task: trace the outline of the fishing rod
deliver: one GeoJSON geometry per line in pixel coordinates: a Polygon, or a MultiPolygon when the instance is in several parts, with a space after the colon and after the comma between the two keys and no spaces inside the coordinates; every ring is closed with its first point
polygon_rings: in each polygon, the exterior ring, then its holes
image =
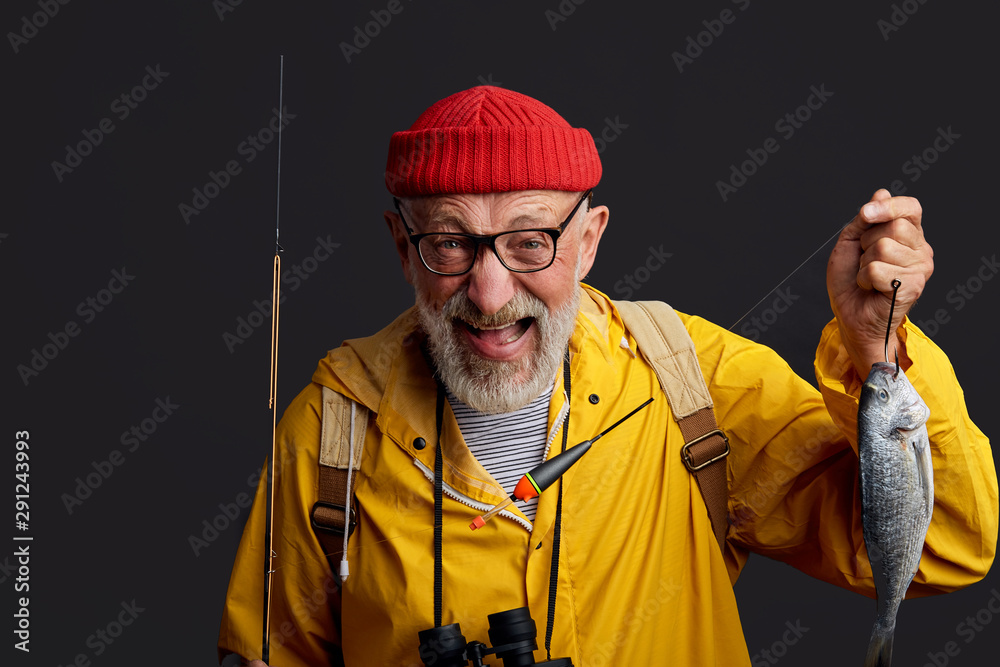
{"type": "Polygon", "coordinates": [[[277,185],[275,231],[275,243],[271,305],[271,335],[270,363],[271,367],[269,407],[272,413],[272,437],[271,454],[268,459],[265,523],[264,549],[265,557],[265,575],[263,599],[263,632],[261,650],[261,660],[265,663],[269,663],[269,628],[271,576],[274,571],[274,559],[277,555],[272,548],[274,489],[273,478],[276,450],[276,414],[279,310],[280,296],[281,254],[284,250],[280,243],[280,191],[281,143],[283,123],[283,54],[279,61],[279,102],[278,109],[279,119],[277,157],[277,185]]]}

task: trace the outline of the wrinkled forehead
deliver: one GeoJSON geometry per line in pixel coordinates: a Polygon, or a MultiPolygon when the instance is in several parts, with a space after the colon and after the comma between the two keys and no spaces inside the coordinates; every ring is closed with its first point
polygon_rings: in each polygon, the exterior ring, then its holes
{"type": "Polygon", "coordinates": [[[579,197],[580,193],[546,190],[530,190],[499,193],[477,194],[447,194],[405,198],[399,201],[412,226],[416,225],[420,231],[439,231],[447,230],[478,234],[492,234],[519,228],[552,228],[562,223],[579,197]]]}

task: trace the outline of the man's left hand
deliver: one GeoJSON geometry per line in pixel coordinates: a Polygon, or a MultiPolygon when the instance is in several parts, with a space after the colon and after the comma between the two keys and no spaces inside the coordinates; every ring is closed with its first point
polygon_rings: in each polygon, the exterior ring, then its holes
{"type": "Polygon", "coordinates": [[[901,366],[908,360],[896,333],[904,317],[921,294],[933,271],[933,249],[925,240],[921,222],[922,212],[919,202],[912,197],[892,197],[886,189],[880,189],[843,230],[831,254],[827,269],[827,286],[832,308],[837,319],[843,343],[860,377],[866,378],[873,363],[884,360],[884,342],[893,290],[891,283],[895,278],[901,281],[893,314],[889,344],[889,360],[893,361],[893,349],[899,350],[901,366]]]}

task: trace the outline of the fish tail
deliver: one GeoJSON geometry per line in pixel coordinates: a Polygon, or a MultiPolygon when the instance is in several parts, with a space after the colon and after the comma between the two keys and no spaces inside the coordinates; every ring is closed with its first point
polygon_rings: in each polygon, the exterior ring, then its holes
{"type": "Polygon", "coordinates": [[[894,627],[886,628],[877,623],[875,623],[864,664],[864,667],[891,667],[894,627]]]}

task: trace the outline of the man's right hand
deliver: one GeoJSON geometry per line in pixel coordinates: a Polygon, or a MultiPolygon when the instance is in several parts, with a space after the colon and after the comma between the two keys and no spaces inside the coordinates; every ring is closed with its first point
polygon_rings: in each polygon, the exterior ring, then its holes
{"type": "Polygon", "coordinates": [[[249,663],[248,667],[268,667],[268,665],[267,664],[260,660],[254,660],[249,663]]]}

